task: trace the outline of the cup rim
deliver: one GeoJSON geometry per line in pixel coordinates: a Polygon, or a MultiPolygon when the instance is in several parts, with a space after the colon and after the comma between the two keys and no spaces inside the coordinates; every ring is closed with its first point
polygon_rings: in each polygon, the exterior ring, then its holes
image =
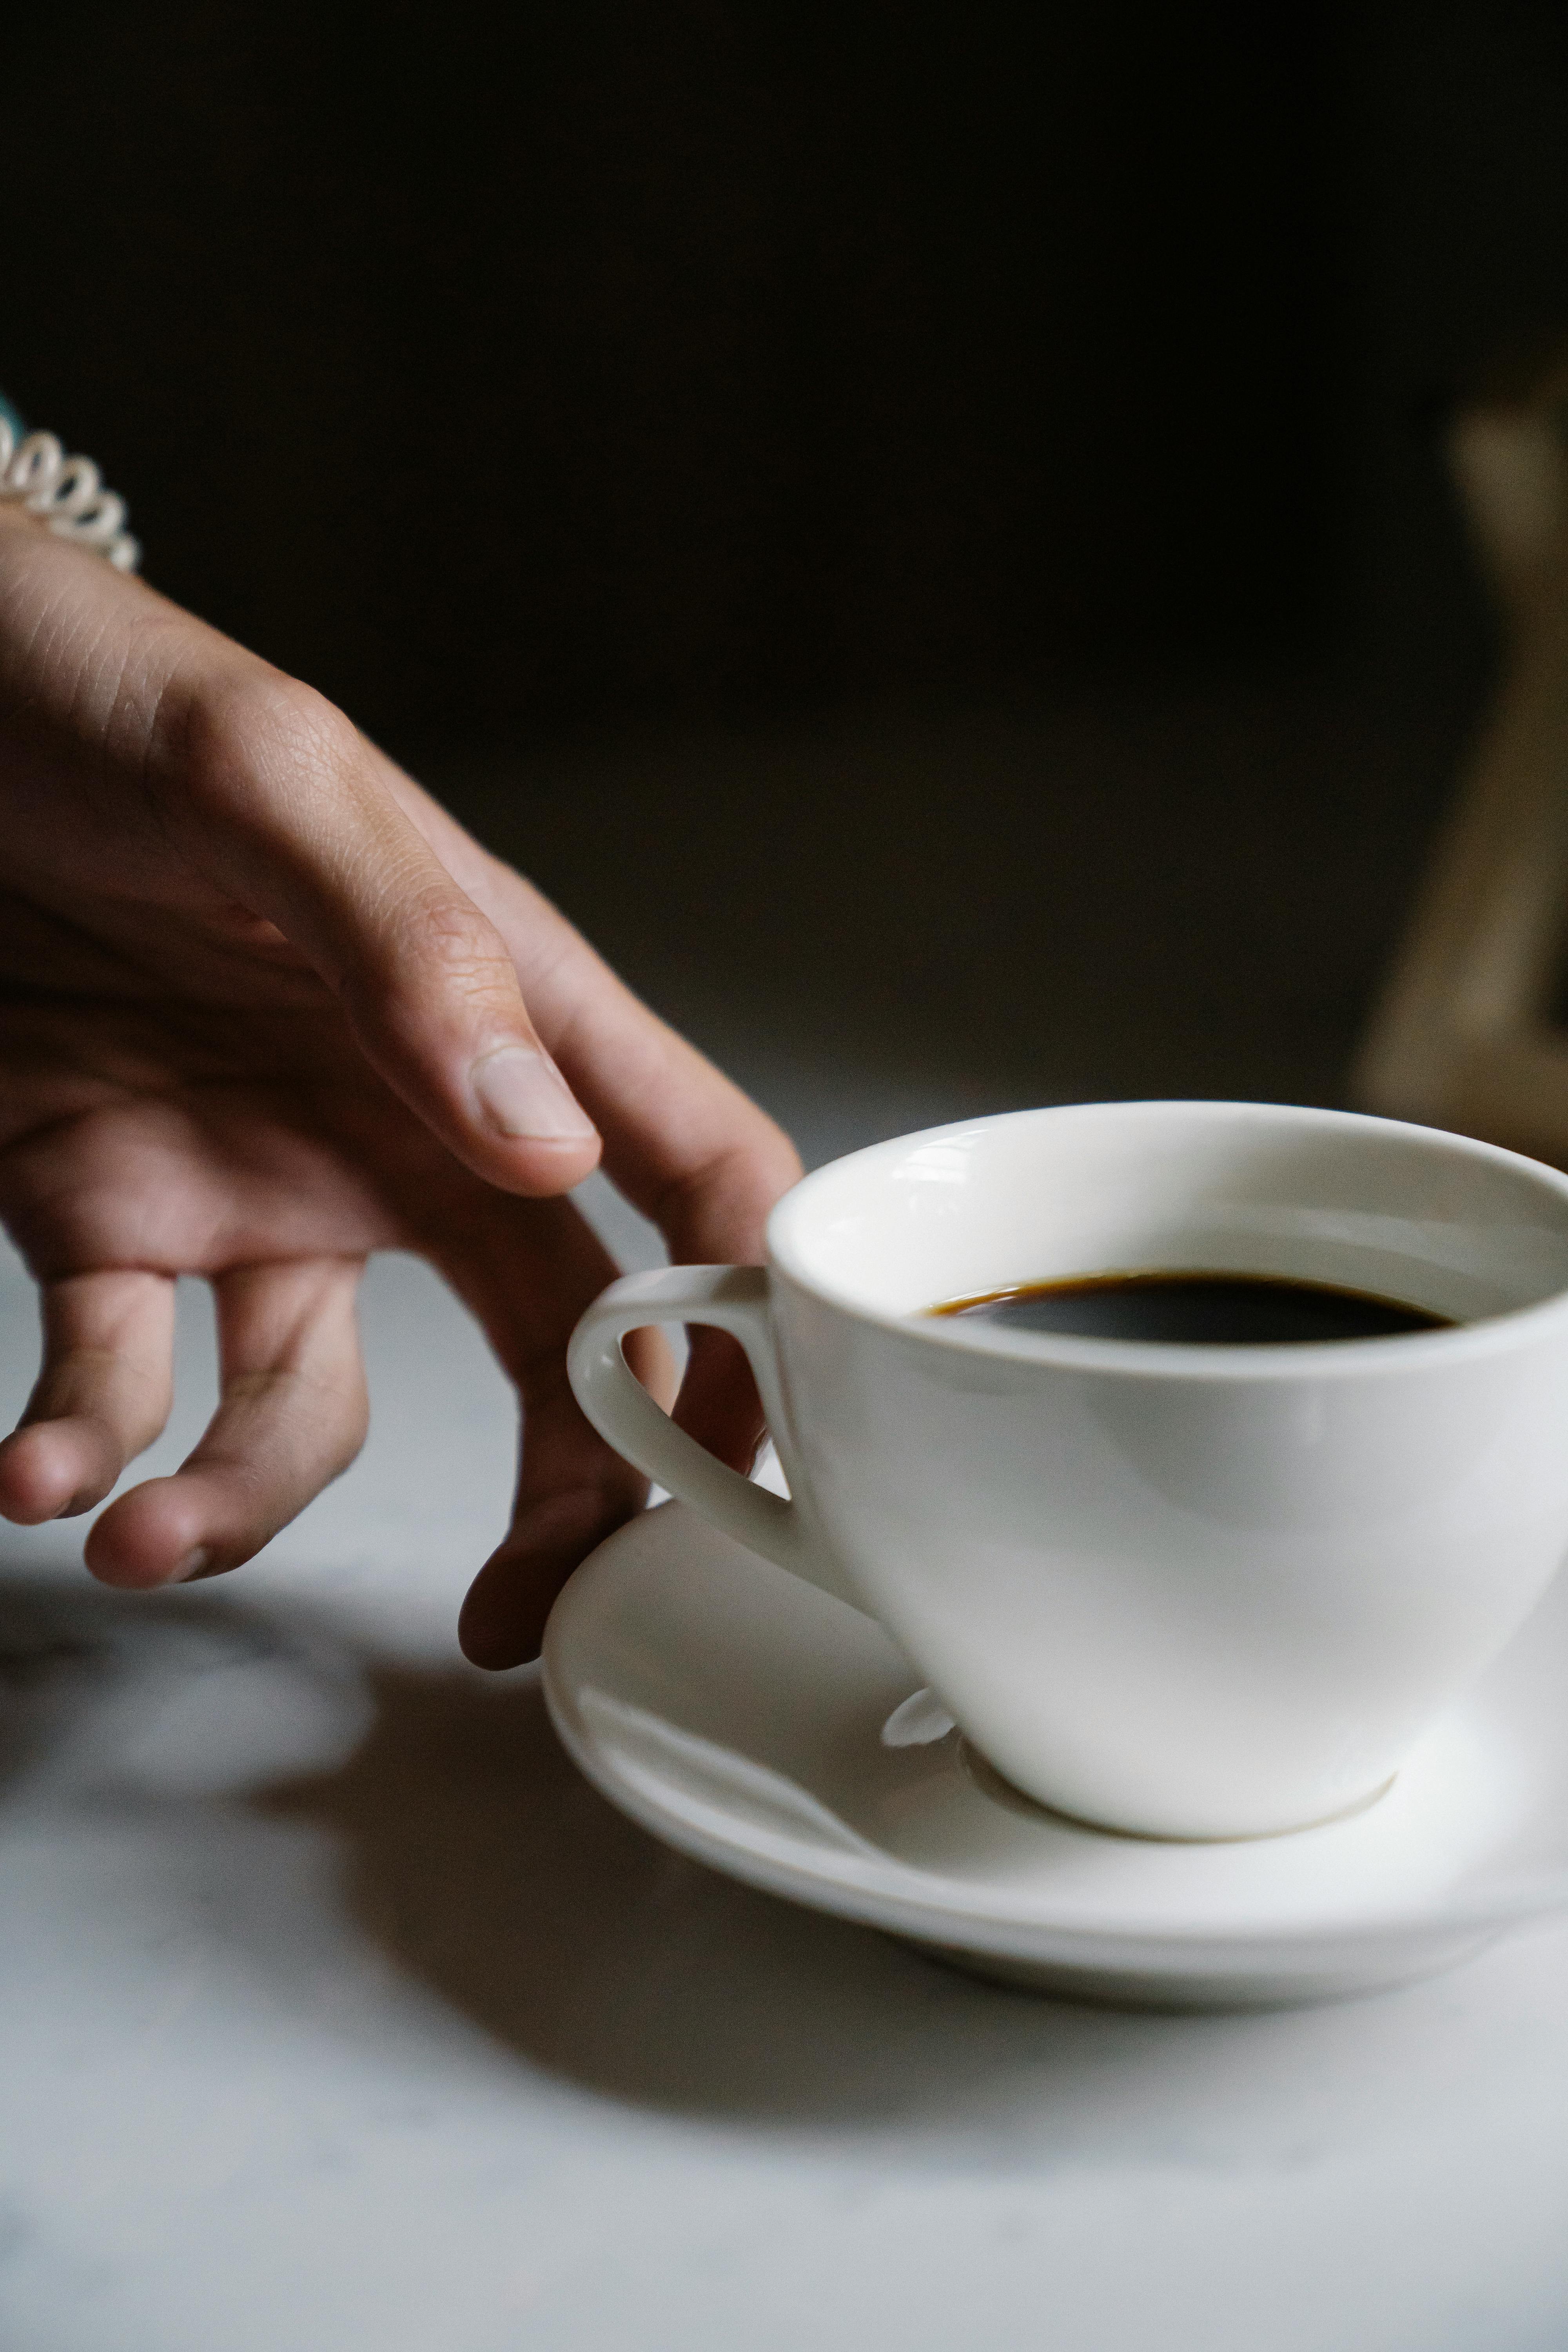
{"type": "Polygon", "coordinates": [[[887,1139],[835,1159],[804,1177],[774,1204],[766,1226],[767,1260],[773,1273],[835,1311],[913,1345],[1098,1374],[1208,1380],[1359,1378],[1449,1366],[1550,1337],[1555,1326],[1568,1327],[1568,1284],[1544,1299],[1447,1328],[1349,1339],[1276,1342],[1259,1345],[1123,1339],[1010,1330],[930,1315],[893,1313],[855,1299],[809,1271],[790,1230],[810,1205],[810,1195],[849,1165],[905,1159],[912,1149],[1016,1123],[1041,1121],[1060,1114],[1173,1111],[1215,1118],[1243,1113],[1284,1123],[1354,1133],[1418,1137],[1438,1144],[1453,1155],[1524,1176],[1568,1207],[1568,1174],[1507,1148],[1421,1123],[1320,1107],[1204,1098],[1152,1097],[1104,1102],[1070,1102],[980,1115],[887,1139]]]}

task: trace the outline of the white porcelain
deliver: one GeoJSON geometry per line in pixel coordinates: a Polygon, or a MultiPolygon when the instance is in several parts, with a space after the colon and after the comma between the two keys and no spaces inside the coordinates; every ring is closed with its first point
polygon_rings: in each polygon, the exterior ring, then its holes
{"type": "Polygon", "coordinates": [[[1469,1139],[1350,1114],[1279,1107],[1177,1103],[1070,1107],[963,1123],[863,1150],[805,1179],[773,1213],[767,1270],[673,1268],[617,1282],[585,1316],[572,1347],[572,1378],[585,1412],[623,1453],[724,1530],[875,1617],[1008,1782],[1061,1812],[1149,1836],[1189,1839],[1259,1835],[1333,1818],[1376,1794],[1430,1723],[1494,1658],[1546,1587],[1568,1543],[1568,1178],[1469,1139]],[[1245,1349],[1065,1339],[922,1316],[929,1304],[1030,1279],[1183,1265],[1303,1276],[1368,1288],[1465,1320],[1461,1328],[1376,1340],[1245,1349]],[[703,1454],[659,1412],[624,1366],[622,1333],[658,1320],[718,1323],[748,1348],[794,1500],[765,1495],[703,1454]]]}
{"type": "Polygon", "coordinates": [[[666,1504],[621,1529],[572,1580],[551,1618],[544,1650],[544,1688],[555,1727],[582,1769],[614,1802],[670,1844],[743,1881],[908,1937],[980,1973],[1079,1998],[1176,2009],[1276,2005],[1342,1996],[1436,1972],[1568,1898],[1568,1582],[1555,1589],[1532,1623],[1469,1696],[1426,1734],[1387,1793],[1357,1815],[1286,1837],[1210,1843],[1165,1843],[1100,1832],[1035,1808],[982,1763],[869,1620],[781,1573],[678,1504],[666,1504]]]}

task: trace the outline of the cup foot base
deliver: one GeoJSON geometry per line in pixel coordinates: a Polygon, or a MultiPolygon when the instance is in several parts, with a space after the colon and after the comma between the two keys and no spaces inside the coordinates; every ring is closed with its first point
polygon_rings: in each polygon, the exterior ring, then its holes
{"type": "Polygon", "coordinates": [[[1188,1833],[1137,1828],[1079,1812],[1030,1796],[1002,1774],[964,1734],[960,1734],[960,1750],[964,1769],[987,1796],[1034,1815],[1058,1820],[1094,1833],[1148,1843],[1184,1845],[1213,1845],[1244,1843],[1293,1836],[1355,1818],[1372,1809],[1394,1788],[1397,1773],[1344,1807],[1299,1822],[1268,1828],[1188,1833]]]}

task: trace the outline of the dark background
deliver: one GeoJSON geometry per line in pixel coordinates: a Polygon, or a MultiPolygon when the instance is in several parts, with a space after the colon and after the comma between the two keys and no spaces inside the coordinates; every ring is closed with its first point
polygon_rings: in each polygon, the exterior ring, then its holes
{"type": "Polygon", "coordinates": [[[51,100],[9,105],[0,195],[8,248],[0,382],[126,492],[154,583],[327,690],[565,902],[639,984],[798,1119],[815,1071],[872,1072],[916,1112],[1064,1094],[1205,1090],[1331,1098],[1488,677],[1491,638],[1441,469],[1440,417],[1467,374],[1568,321],[1568,19],[1561,9],[1442,5],[1294,12],[1158,6],[632,4],[357,9],[210,4],[69,11],[7,35],[14,85],[51,100]]]}

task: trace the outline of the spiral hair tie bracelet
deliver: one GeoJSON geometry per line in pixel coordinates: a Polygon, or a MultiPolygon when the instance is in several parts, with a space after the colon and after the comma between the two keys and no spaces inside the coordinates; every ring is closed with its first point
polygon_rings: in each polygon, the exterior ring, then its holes
{"type": "Polygon", "coordinates": [[[81,455],[67,457],[60,442],[47,432],[33,432],[20,437],[6,415],[0,410],[0,502],[18,502],[46,521],[53,532],[105,556],[116,570],[134,571],[142,554],[138,542],[124,528],[128,511],[123,499],[103,488],[97,466],[81,455]]]}

